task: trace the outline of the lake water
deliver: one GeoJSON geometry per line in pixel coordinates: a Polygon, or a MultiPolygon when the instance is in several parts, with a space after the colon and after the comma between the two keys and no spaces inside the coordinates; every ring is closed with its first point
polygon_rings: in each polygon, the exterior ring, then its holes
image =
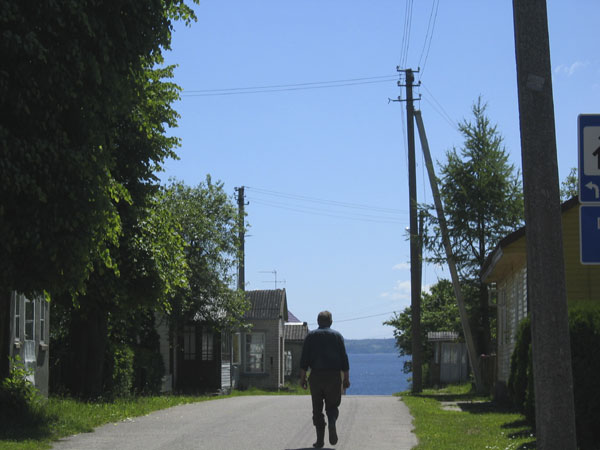
{"type": "Polygon", "coordinates": [[[397,392],[408,390],[410,387],[408,379],[412,374],[405,374],[402,370],[405,357],[401,357],[396,353],[377,353],[365,354],[349,353],[350,373],[350,379],[351,385],[345,394],[350,395],[390,395],[397,392]]]}

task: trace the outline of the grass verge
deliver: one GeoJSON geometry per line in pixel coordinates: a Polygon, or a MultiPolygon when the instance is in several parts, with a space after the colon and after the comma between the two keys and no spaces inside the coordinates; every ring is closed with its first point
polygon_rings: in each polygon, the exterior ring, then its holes
{"type": "Polygon", "coordinates": [[[419,443],[415,450],[523,450],[536,448],[535,437],[530,427],[526,424],[522,415],[492,403],[489,397],[479,396],[472,393],[469,385],[460,385],[438,390],[425,390],[420,395],[407,392],[400,394],[404,402],[408,407],[414,419],[415,430],[419,443]]]}
{"type": "Polygon", "coordinates": [[[93,431],[93,429],[105,424],[118,422],[134,417],[146,415],[155,411],[183,404],[248,395],[299,395],[309,393],[298,386],[288,386],[280,391],[267,391],[253,388],[242,391],[233,391],[230,395],[218,396],[211,395],[199,396],[186,396],[170,395],[126,398],[109,402],[105,401],[87,402],[69,398],[55,397],[50,397],[46,403],[30,417],[23,418],[12,423],[0,423],[0,450],[29,450],[50,449],[53,441],[70,435],[93,431]]]}

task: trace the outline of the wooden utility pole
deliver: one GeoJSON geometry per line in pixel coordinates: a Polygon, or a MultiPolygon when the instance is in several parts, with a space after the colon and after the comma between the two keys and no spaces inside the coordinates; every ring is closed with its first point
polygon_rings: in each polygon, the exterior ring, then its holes
{"type": "Polygon", "coordinates": [[[238,268],[238,281],[237,286],[238,290],[245,290],[245,215],[244,208],[245,204],[244,185],[239,188],[234,188],[237,192],[238,212],[239,257],[238,268]]]}
{"type": "Polygon", "coordinates": [[[533,369],[535,396],[537,446],[541,449],[576,450],[575,419],[563,247],[553,99],[546,0],[513,0],[514,23],[524,192],[526,235],[528,293],[531,315],[533,369]]]}
{"type": "Polygon", "coordinates": [[[411,281],[411,325],[412,331],[411,335],[412,341],[412,392],[422,392],[422,387],[421,314],[421,257],[420,252],[417,207],[416,169],[415,154],[414,117],[413,93],[414,73],[411,69],[406,69],[406,99],[407,121],[408,155],[409,206],[410,261],[411,281]]]}
{"type": "Polygon", "coordinates": [[[482,378],[478,359],[470,327],[467,313],[462,293],[455,260],[447,230],[447,226],[434,168],[422,119],[421,111],[415,111],[415,117],[418,129],[433,196],[447,261],[459,310],[459,313],[467,347],[470,365],[475,379],[476,388],[478,392],[484,392],[485,388],[482,378]]]}

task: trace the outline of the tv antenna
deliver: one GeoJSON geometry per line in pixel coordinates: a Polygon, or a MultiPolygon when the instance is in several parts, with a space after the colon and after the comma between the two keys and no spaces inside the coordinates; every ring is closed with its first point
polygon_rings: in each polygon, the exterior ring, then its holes
{"type": "MultiPolygon", "coordinates": [[[[261,271],[258,273],[270,273],[274,275],[274,283],[275,289],[277,289],[278,283],[286,284],[286,280],[278,281],[277,278],[277,271],[275,270],[271,270],[273,271],[261,271]]],[[[263,281],[263,283],[269,283],[272,281],[263,281]]]]}

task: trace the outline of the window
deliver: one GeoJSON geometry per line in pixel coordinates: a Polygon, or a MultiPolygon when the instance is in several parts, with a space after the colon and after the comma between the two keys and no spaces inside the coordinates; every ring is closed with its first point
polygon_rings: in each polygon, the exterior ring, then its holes
{"type": "Polygon", "coordinates": [[[47,303],[43,297],[39,299],[40,330],[40,339],[41,343],[46,341],[45,335],[46,337],[46,315],[47,303]]]}
{"type": "Polygon", "coordinates": [[[285,353],[285,373],[284,371],[285,376],[290,376],[292,373],[292,354],[290,350],[286,350],[285,353]]]}
{"type": "Polygon", "coordinates": [[[232,364],[241,364],[241,334],[236,332],[233,336],[232,347],[233,354],[232,355],[232,364]]]}
{"type": "Polygon", "coordinates": [[[20,340],[21,336],[21,310],[20,306],[21,304],[20,300],[21,296],[17,294],[14,294],[15,302],[15,323],[14,321],[15,338],[16,340],[20,340]]]}
{"type": "Polygon", "coordinates": [[[33,341],[35,338],[34,332],[35,328],[35,303],[27,298],[23,298],[25,299],[25,340],[29,340],[33,341]]]}
{"type": "Polygon", "coordinates": [[[213,354],[213,340],[214,336],[213,333],[209,331],[206,327],[203,327],[202,332],[202,352],[201,357],[203,361],[212,361],[214,357],[213,354]]]}
{"type": "Polygon", "coordinates": [[[250,333],[245,335],[246,339],[246,372],[255,373],[264,373],[265,363],[265,333],[250,333]]]}
{"type": "Polygon", "coordinates": [[[184,360],[196,360],[196,331],[195,326],[184,326],[184,360]]]}

